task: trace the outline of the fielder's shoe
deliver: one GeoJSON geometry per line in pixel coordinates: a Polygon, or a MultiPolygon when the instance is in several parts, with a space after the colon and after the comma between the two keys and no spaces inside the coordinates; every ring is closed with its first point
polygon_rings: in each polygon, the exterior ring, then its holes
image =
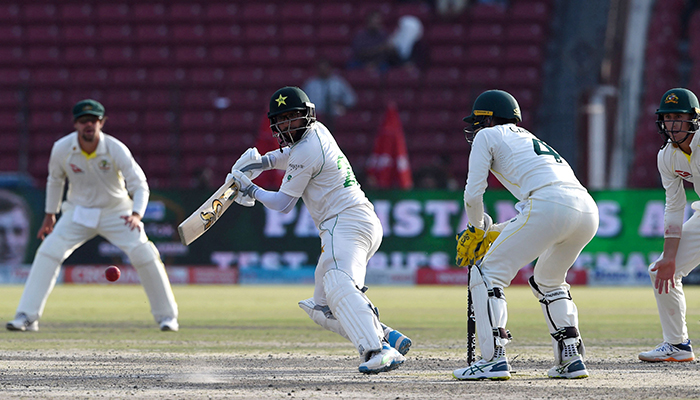
{"type": "Polygon", "coordinates": [[[7,330],[14,331],[38,331],[38,321],[30,322],[27,317],[24,313],[17,314],[15,319],[7,323],[6,326],[7,330]]]}
{"type": "Polygon", "coordinates": [[[458,369],[453,372],[453,377],[460,380],[482,380],[486,379],[495,380],[507,380],[511,377],[509,364],[506,356],[502,356],[486,362],[483,358],[473,364],[465,368],[458,369]]]}
{"type": "Polygon", "coordinates": [[[654,350],[640,353],[638,357],[641,361],[656,362],[661,362],[665,361],[674,362],[686,362],[693,361],[695,357],[692,348],[690,338],[682,343],[674,345],[667,342],[660,343],[654,350]]]}
{"type": "Polygon", "coordinates": [[[164,318],[160,323],[160,330],[163,331],[173,331],[175,332],[179,330],[179,326],[178,322],[176,318],[164,318]]]}
{"type": "Polygon", "coordinates": [[[550,378],[573,379],[585,378],[589,376],[582,359],[581,355],[575,355],[562,362],[562,364],[553,367],[548,371],[548,375],[550,378]]]}
{"type": "Polygon", "coordinates": [[[412,344],[411,339],[404,335],[400,332],[382,324],[382,327],[384,332],[384,336],[390,346],[397,350],[401,355],[406,355],[409,351],[412,344]]]}
{"type": "Polygon", "coordinates": [[[359,365],[359,372],[367,374],[376,374],[376,373],[389,371],[397,368],[405,361],[405,357],[398,352],[397,350],[385,343],[384,343],[381,351],[374,352],[366,362],[359,365]]]}

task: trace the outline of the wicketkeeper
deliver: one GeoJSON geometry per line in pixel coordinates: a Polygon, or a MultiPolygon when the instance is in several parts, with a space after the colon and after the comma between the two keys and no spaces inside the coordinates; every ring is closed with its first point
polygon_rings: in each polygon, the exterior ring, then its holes
{"type": "Polygon", "coordinates": [[[453,376],[459,380],[509,379],[511,375],[505,347],[512,338],[507,328],[507,307],[505,291],[520,268],[537,259],[533,275],[529,280],[534,296],[540,301],[553,343],[555,366],[549,370],[548,376],[554,378],[583,378],[589,376],[583,361],[584,348],[578,327],[578,314],[565,279],[567,272],[586,244],[593,238],[598,226],[598,208],[588,192],[579,182],[565,160],[551,147],[517,124],[522,121],[519,105],[513,96],[501,90],[488,90],[475,99],[471,115],[463,119],[468,125],[464,132],[472,145],[464,202],[470,226],[458,237],[457,264],[471,268],[469,286],[472,295],[477,334],[482,358],[471,365],[454,371],[453,376]],[[519,215],[509,221],[496,226],[484,212],[483,195],[486,189],[489,170],[520,201],[515,205],[519,215]]]}

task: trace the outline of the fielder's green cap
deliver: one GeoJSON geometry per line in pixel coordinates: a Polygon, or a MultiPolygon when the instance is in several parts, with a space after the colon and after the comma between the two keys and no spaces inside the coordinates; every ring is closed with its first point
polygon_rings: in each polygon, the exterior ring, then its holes
{"type": "Polygon", "coordinates": [[[104,106],[100,103],[94,100],[90,99],[86,99],[80,101],[76,103],[72,110],[73,114],[73,119],[75,120],[84,115],[92,115],[96,116],[101,119],[105,115],[105,110],[104,106]]]}

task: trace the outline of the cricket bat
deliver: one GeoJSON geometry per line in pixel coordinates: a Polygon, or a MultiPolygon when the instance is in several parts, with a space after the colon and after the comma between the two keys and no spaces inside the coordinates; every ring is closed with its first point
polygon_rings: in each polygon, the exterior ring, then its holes
{"type": "MultiPolygon", "coordinates": [[[[474,364],[476,356],[475,354],[476,348],[476,320],[475,318],[473,301],[471,292],[468,282],[467,286],[467,361],[468,365],[474,364]]],[[[468,271],[468,277],[471,272],[471,267],[468,271]]],[[[467,281],[469,282],[469,277],[467,281]]]]}
{"type": "Polygon", "coordinates": [[[234,180],[230,180],[223,185],[207,200],[194,212],[178,226],[179,235],[182,243],[187,246],[206,232],[221,216],[229,207],[233,202],[239,190],[237,185],[234,180]]]}

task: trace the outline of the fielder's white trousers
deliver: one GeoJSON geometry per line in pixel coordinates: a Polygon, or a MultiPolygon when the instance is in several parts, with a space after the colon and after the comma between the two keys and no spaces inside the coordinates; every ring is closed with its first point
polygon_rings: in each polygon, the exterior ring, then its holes
{"type": "Polygon", "coordinates": [[[314,302],[320,305],[328,305],[323,280],[325,273],[332,268],[337,268],[347,273],[352,279],[357,287],[363,288],[365,280],[367,263],[378,249],[381,243],[383,234],[381,223],[371,205],[359,205],[345,210],[338,215],[322,222],[319,227],[321,242],[321,253],[315,271],[315,279],[314,302]]]}
{"type": "Polygon", "coordinates": [[[73,221],[74,205],[67,201],[62,204],[62,214],[55,225],[53,232],[47,235],[37,251],[16,313],[25,313],[30,321],[38,320],[42,315],[46,302],[59,274],[62,262],[79,247],[87,241],[98,235],[103,237],[126,253],[130,258],[139,276],[151,304],[151,311],[157,323],[166,318],[177,318],[178,310],[167,275],[156,248],[149,241],[142,226],[140,230],[130,230],[121,216],[131,215],[132,209],[131,200],[126,200],[112,208],[102,208],[97,228],[89,228],[73,221]]]}
{"type": "MultiPolygon", "coordinates": [[[[676,269],[674,278],[675,286],[670,288],[668,293],[659,294],[658,290],[654,290],[663,334],[664,341],[675,345],[689,339],[686,322],[686,301],[683,288],[682,279],[700,264],[700,202],[695,202],[691,205],[695,211],[691,218],[683,224],[682,233],[676,258],[676,269]]],[[[651,268],[663,257],[663,253],[649,268],[652,285],[652,289],[656,276],[656,272],[652,272],[651,268]]]]}

